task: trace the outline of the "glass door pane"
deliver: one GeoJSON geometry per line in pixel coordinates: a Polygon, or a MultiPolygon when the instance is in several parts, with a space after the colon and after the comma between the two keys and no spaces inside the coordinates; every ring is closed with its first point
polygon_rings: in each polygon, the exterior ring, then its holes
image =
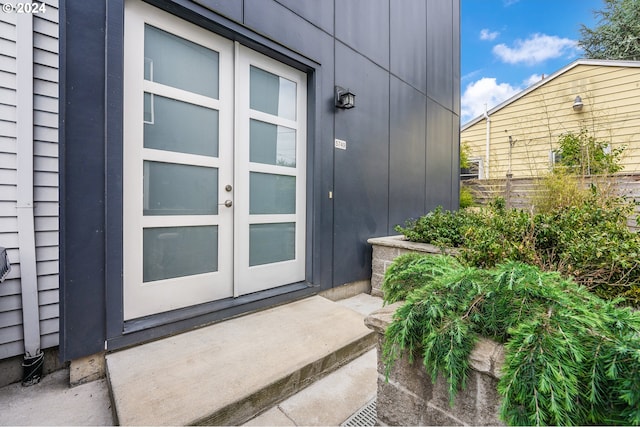
{"type": "Polygon", "coordinates": [[[215,51],[150,25],[146,24],[144,34],[144,79],[152,81],[209,97],[218,99],[219,95],[218,71],[219,65],[219,53],[215,51]]]}

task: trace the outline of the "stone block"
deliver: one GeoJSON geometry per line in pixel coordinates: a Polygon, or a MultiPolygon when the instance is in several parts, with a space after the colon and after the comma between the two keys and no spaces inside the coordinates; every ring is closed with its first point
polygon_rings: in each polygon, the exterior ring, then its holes
{"type": "Polygon", "coordinates": [[[379,246],[373,246],[373,257],[376,259],[391,261],[398,256],[398,249],[393,247],[379,246]]]}
{"type": "Polygon", "coordinates": [[[476,410],[476,415],[474,421],[474,425],[486,425],[501,426],[505,424],[500,420],[498,415],[500,410],[501,398],[497,390],[498,379],[489,375],[477,374],[477,387],[476,410]]]}
{"type": "MultiPolygon", "coordinates": [[[[433,384],[422,364],[421,358],[415,358],[411,364],[407,355],[403,355],[403,357],[396,361],[389,372],[388,382],[399,384],[408,391],[426,401],[428,401],[432,398],[433,390],[433,384]]],[[[382,379],[386,381],[386,369],[381,359],[381,351],[378,349],[378,371],[382,379]]]]}
{"type": "Polygon", "coordinates": [[[382,275],[385,273],[386,269],[385,261],[378,258],[374,258],[372,261],[372,274],[378,274],[382,275]]]}
{"type": "Polygon", "coordinates": [[[485,373],[492,374],[492,359],[498,345],[496,342],[481,337],[476,344],[470,355],[469,360],[470,367],[476,371],[485,373]]]}
{"type": "Polygon", "coordinates": [[[420,425],[424,413],[427,409],[427,402],[395,385],[387,382],[380,378],[378,380],[377,405],[377,416],[384,424],[391,425],[420,425]]]}

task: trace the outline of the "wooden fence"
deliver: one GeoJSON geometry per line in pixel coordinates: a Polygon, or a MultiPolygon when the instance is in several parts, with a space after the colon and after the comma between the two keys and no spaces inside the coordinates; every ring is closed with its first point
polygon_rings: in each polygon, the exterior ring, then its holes
{"type": "MultiPolygon", "coordinates": [[[[505,179],[473,180],[465,180],[461,184],[471,189],[476,203],[483,205],[498,197],[503,197],[510,207],[532,211],[535,194],[539,191],[541,178],[503,178],[505,179]]],[[[581,185],[588,186],[594,183],[599,186],[606,186],[608,190],[620,196],[640,202],[640,173],[624,173],[606,177],[585,177],[581,185]]],[[[629,227],[635,231],[640,230],[635,218],[640,215],[640,205],[636,204],[634,213],[628,221],[629,227]]]]}

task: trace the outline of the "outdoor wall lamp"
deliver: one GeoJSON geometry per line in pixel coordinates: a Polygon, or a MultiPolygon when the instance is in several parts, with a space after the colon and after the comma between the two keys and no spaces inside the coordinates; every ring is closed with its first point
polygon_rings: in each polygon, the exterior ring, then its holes
{"type": "Polygon", "coordinates": [[[572,107],[574,111],[578,112],[582,110],[583,106],[583,104],[582,100],[580,96],[576,96],[572,107]]]}
{"type": "Polygon", "coordinates": [[[350,91],[349,89],[345,89],[339,86],[335,86],[335,107],[343,109],[349,109],[355,107],[355,94],[350,91]]]}

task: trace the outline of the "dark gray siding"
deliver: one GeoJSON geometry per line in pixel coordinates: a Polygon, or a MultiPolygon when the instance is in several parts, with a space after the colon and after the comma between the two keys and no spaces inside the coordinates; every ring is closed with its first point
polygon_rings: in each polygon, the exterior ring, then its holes
{"type": "MultiPolygon", "coordinates": [[[[459,0],[190,0],[149,1],[180,16],[309,72],[309,97],[308,280],[320,290],[371,277],[371,254],[366,239],[391,233],[395,225],[440,205],[450,208],[458,206],[457,182],[459,103],[459,0]],[[356,108],[344,111],[333,107],[334,85],[350,88],[356,95],[356,108]],[[334,149],[334,137],[347,140],[347,150],[334,149]]],[[[118,118],[122,111],[121,98],[122,0],[100,1],[91,5],[68,0],[62,4],[65,15],[62,92],[65,100],[62,166],[65,209],[62,215],[64,358],[70,359],[102,350],[102,344],[121,335],[121,223],[116,220],[121,212],[121,156],[118,118]],[[104,100],[105,80],[113,83],[104,100]]],[[[129,336],[128,343],[178,330],[166,326],[154,335],[129,336]]]]}

